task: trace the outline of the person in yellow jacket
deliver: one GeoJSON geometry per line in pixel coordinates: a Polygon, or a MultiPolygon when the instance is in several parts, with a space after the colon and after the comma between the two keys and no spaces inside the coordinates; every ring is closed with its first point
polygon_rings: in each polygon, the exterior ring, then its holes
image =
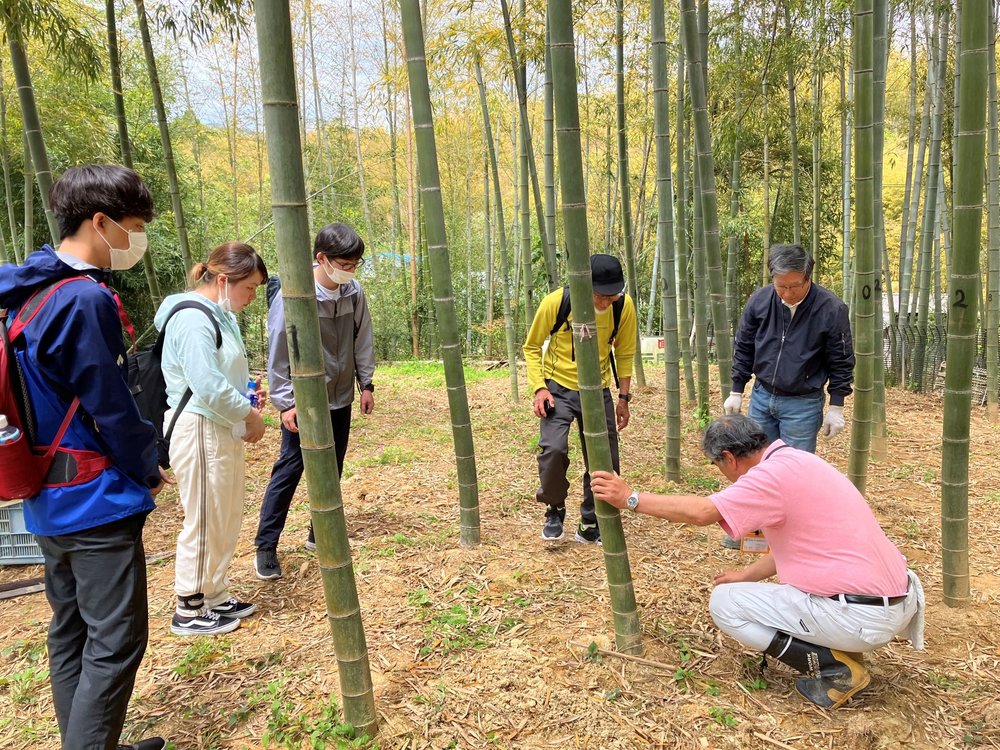
{"type": "MultiPolygon", "coordinates": [[[[573,420],[577,422],[586,467],[587,459],[574,344],[570,327],[572,311],[566,323],[553,332],[565,292],[561,289],[549,294],[541,301],[523,346],[529,387],[534,394],[533,411],[540,420],[540,433],[538,463],[540,485],[535,499],[547,507],[541,537],[547,541],[558,541],[564,538],[565,505],[569,486],[566,474],[569,465],[568,438],[573,420]],[[548,348],[542,347],[548,337],[548,348]]],[[[619,472],[618,431],[625,428],[629,421],[630,384],[637,338],[637,317],[634,301],[624,292],[625,281],[621,263],[612,255],[596,254],[591,257],[593,297],[597,320],[597,334],[607,426],[613,466],[619,472]],[[612,358],[617,366],[619,393],[616,406],[610,391],[613,375],[612,358]],[[620,320],[612,342],[616,316],[613,306],[620,297],[620,320]]],[[[577,541],[600,544],[600,539],[588,466],[583,478],[583,497],[580,523],[574,536],[577,541]]]]}

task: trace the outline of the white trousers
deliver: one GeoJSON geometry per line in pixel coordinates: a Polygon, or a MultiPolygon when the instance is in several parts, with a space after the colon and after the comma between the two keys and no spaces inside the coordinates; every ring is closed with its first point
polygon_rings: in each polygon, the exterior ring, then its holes
{"type": "Polygon", "coordinates": [[[712,617],[721,630],[752,649],[763,651],[770,645],[776,633],[780,631],[807,642],[847,652],[868,652],[884,645],[906,629],[918,610],[917,588],[912,584],[905,600],[893,605],[848,604],[840,600],[808,594],[789,585],[766,583],[735,583],[717,586],[712,593],[709,606],[712,617]]]}
{"type": "MultiPolygon", "coordinates": [[[[179,416],[171,438],[170,459],[176,478],[184,519],[176,549],[175,592],[178,596],[204,595],[206,608],[217,606],[229,598],[227,572],[237,545],[242,518],[245,492],[245,443],[233,436],[231,428],[219,424],[203,416],[185,411],[179,416]]],[[[172,413],[168,411],[165,418],[168,423],[172,413]]]]}

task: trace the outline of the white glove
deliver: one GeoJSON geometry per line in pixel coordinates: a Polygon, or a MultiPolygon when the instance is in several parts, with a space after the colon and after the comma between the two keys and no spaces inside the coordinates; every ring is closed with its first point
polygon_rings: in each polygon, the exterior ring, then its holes
{"type": "Polygon", "coordinates": [[[731,392],[730,396],[725,401],[723,405],[725,415],[735,415],[740,414],[741,411],[743,395],[737,392],[731,392]]]}
{"type": "Polygon", "coordinates": [[[831,405],[825,414],[821,430],[822,435],[826,438],[831,438],[835,436],[843,430],[845,426],[845,421],[843,415],[843,407],[831,405]]]}

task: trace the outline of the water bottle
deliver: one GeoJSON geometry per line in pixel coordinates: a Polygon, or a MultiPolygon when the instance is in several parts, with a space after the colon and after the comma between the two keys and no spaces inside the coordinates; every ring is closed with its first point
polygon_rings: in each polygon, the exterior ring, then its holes
{"type": "Polygon", "coordinates": [[[16,442],[21,434],[20,430],[16,427],[9,424],[6,415],[0,413],[0,445],[16,442]]]}
{"type": "Polygon", "coordinates": [[[257,408],[259,405],[258,397],[256,392],[258,387],[258,382],[251,378],[247,384],[247,388],[245,395],[253,408],[257,408]]]}

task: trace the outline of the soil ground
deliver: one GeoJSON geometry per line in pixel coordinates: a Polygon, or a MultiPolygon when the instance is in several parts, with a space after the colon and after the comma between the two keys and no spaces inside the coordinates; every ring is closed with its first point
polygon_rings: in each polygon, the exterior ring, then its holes
{"type": "MultiPolygon", "coordinates": [[[[706,609],[714,572],[747,563],[746,556],[720,548],[720,529],[687,527],[629,513],[624,520],[645,648],[641,660],[615,656],[613,628],[601,548],[569,541],[548,545],[539,539],[542,511],[535,502],[537,423],[525,398],[511,404],[506,371],[468,370],[482,516],[482,545],[472,549],[459,546],[456,476],[443,374],[434,366],[408,365],[380,370],[375,415],[355,418],[342,488],[380,721],[377,748],[456,748],[1000,748],[1000,555],[1000,487],[994,463],[1000,428],[973,410],[969,494],[971,599],[963,609],[943,605],[940,533],[941,399],[896,391],[888,392],[889,458],[870,466],[867,495],[882,525],[922,578],[928,598],[926,652],[897,641],[869,656],[873,684],[845,708],[827,713],[798,697],[791,672],[773,664],[761,678],[759,658],[717,632],[706,609]]],[[[299,489],[279,550],[285,578],[263,583],[253,576],[253,539],[259,505],[279,443],[276,429],[248,451],[246,516],[231,573],[233,592],[258,604],[259,612],[231,635],[191,641],[169,635],[173,576],[172,552],[181,520],[175,493],[164,492],[147,524],[151,633],[125,729],[128,738],[160,733],[185,749],[343,746],[334,706],[340,691],[317,558],[302,548],[309,518],[305,487],[299,489]]],[[[41,593],[0,602],[0,748],[46,750],[59,746],[45,671],[44,643],[49,611],[41,593]]],[[[664,394],[661,370],[649,368],[650,386],[638,390],[622,441],[624,475],[634,486],[663,492],[664,394]]],[[[684,482],[672,491],[707,493],[725,481],[697,450],[698,428],[689,417],[684,429],[684,482]]],[[[819,444],[819,454],[845,471],[851,439],[847,434],[819,444]]],[[[0,583],[41,575],[41,566],[0,566],[0,583]]],[[[570,471],[576,494],[583,463],[576,448],[570,471]]],[[[571,500],[566,527],[576,524],[578,511],[571,500]]]]}

